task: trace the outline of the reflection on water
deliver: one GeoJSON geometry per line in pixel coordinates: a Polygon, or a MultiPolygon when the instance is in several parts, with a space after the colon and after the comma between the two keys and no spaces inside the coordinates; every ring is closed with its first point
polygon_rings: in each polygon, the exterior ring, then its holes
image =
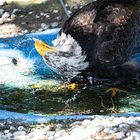
{"type": "Polygon", "coordinates": [[[29,112],[45,114],[102,114],[121,113],[136,112],[140,112],[140,96],[139,92],[140,90],[139,83],[138,81],[123,83],[124,84],[117,83],[111,84],[112,81],[100,79],[94,79],[93,83],[91,84],[79,84],[79,87],[77,91],[71,91],[66,87],[67,88],[62,88],[62,84],[61,83],[57,84],[55,83],[49,84],[46,86],[36,85],[32,86],[32,89],[20,90],[22,89],[11,89],[13,90],[6,88],[5,90],[1,85],[0,100],[1,109],[4,109],[17,112],[24,112],[29,113],[29,112]],[[106,90],[113,86],[118,88],[122,90],[127,90],[127,92],[117,93],[113,98],[110,93],[106,93],[106,90]]]}

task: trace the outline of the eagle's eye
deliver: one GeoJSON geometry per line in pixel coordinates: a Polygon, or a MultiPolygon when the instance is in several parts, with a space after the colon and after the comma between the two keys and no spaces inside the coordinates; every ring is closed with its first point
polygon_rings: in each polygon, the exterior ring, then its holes
{"type": "Polygon", "coordinates": [[[18,62],[16,58],[12,58],[12,62],[16,67],[18,62]]]}

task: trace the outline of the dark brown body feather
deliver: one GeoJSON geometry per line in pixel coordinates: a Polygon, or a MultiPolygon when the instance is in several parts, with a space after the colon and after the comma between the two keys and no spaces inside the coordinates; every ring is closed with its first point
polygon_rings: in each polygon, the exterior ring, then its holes
{"type": "Polygon", "coordinates": [[[137,0],[98,0],[87,5],[82,8],[73,14],[64,24],[61,31],[71,35],[74,39],[78,41],[83,50],[87,55],[87,59],[90,63],[89,69],[95,73],[101,73],[104,75],[106,74],[104,72],[105,70],[107,75],[118,76],[118,73],[128,73],[133,71],[133,73],[139,73],[139,63],[131,61],[132,56],[139,52],[140,52],[140,7],[136,4],[137,0]],[[127,72],[125,71],[127,67],[127,72]]]}

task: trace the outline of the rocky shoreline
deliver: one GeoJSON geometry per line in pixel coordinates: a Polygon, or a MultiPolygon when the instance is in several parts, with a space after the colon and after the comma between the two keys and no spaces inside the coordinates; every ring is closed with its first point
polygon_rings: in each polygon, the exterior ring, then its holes
{"type": "Polygon", "coordinates": [[[110,116],[95,116],[91,119],[77,120],[71,119],[50,121],[49,123],[45,123],[39,124],[24,123],[20,121],[10,120],[1,120],[0,123],[0,140],[139,140],[140,138],[140,117],[138,116],[128,116],[130,117],[124,116],[120,117],[110,116]]]}

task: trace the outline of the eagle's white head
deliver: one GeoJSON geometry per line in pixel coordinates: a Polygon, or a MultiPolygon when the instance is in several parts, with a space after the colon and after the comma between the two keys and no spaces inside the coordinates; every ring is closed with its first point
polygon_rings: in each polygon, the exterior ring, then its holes
{"type": "Polygon", "coordinates": [[[62,32],[61,35],[59,35],[57,39],[54,47],[51,47],[42,41],[36,39],[35,42],[35,47],[41,56],[43,56],[43,57],[45,61],[52,69],[63,77],[66,78],[70,79],[74,77],[78,74],[83,70],[84,70],[88,67],[89,63],[85,61],[86,59],[86,54],[83,52],[81,47],[75,39],[70,35],[66,35],[66,34],[62,32]]]}

